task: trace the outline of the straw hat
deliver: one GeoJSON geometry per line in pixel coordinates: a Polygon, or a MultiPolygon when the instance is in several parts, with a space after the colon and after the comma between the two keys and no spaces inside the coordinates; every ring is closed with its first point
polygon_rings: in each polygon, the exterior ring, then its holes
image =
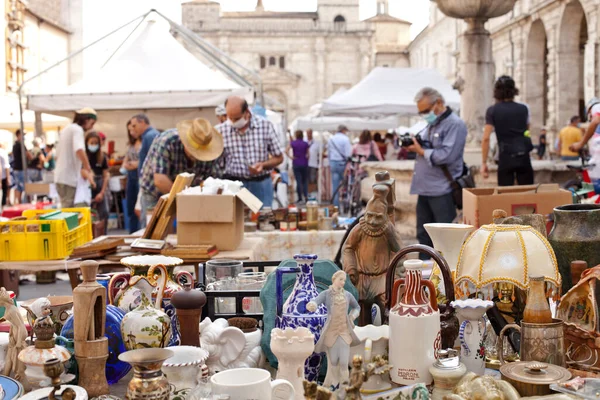
{"type": "Polygon", "coordinates": [[[211,161],[216,159],[222,154],[224,146],[221,134],[214,128],[210,122],[202,118],[197,118],[193,120],[185,120],[178,123],[177,128],[180,138],[187,151],[191,153],[198,161],[211,161]]]}

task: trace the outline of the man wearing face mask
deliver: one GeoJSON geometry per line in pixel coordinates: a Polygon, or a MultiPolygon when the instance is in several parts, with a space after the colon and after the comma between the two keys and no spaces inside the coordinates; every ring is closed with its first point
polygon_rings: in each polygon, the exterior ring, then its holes
{"type": "Polygon", "coordinates": [[[433,243],[424,228],[425,223],[451,223],[457,215],[452,193],[451,183],[447,176],[457,179],[462,175],[464,166],[463,157],[467,134],[467,129],[465,124],[445,103],[443,96],[435,89],[427,87],[420,90],[415,98],[419,114],[429,125],[420,134],[421,145],[416,137],[408,150],[417,154],[410,193],[418,195],[416,214],[417,220],[417,237],[419,243],[433,247],[433,243]]]}
{"type": "Polygon", "coordinates": [[[225,174],[226,179],[241,181],[248,190],[261,200],[265,207],[271,207],[273,202],[273,187],[269,172],[283,161],[283,151],[272,123],[265,119],[256,116],[252,114],[245,99],[234,95],[226,100],[225,105],[228,121],[216,127],[221,133],[224,141],[224,155],[226,163],[225,174]]]}

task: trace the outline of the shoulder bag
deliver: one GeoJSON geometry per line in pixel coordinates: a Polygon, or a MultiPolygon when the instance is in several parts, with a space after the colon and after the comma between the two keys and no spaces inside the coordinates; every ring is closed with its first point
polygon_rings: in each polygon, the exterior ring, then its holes
{"type": "Polygon", "coordinates": [[[462,211],[463,205],[462,196],[462,192],[464,188],[474,188],[476,187],[473,175],[470,168],[463,162],[463,171],[460,177],[455,180],[452,176],[448,169],[446,165],[440,166],[445,176],[450,183],[452,190],[452,196],[455,204],[458,209],[462,211]]]}

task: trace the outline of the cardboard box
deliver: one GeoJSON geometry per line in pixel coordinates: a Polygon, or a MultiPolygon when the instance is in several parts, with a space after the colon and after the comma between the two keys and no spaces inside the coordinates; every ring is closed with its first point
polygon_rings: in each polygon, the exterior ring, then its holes
{"type": "Polygon", "coordinates": [[[262,206],[261,201],[246,189],[243,189],[235,195],[209,195],[177,194],[177,245],[216,245],[218,250],[225,251],[236,250],[242,242],[244,233],[244,204],[254,212],[258,212],[262,206]]]}
{"type": "Polygon", "coordinates": [[[46,196],[50,195],[51,190],[50,185],[52,184],[48,183],[26,183],[25,186],[25,191],[27,195],[46,195],[46,196]]]}
{"type": "Polygon", "coordinates": [[[572,203],[572,196],[571,192],[560,188],[558,184],[542,184],[540,185],[512,186],[492,188],[483,188],[463,189],[463,222],[477,227],[492,223],[492,214],[494,210],[499,209],[506,211],[509,216],[535,213],[545,215],[553,214],[553,209],[558,206],[572,203]]]}

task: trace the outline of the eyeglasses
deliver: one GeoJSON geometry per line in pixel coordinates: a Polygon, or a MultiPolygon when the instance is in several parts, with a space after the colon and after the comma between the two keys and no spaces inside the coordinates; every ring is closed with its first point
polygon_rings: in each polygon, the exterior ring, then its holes
{"type": "Polygon", "coordinates": [[[429,108],[423,111],[419,112],[418,113],[419,116],[423,116],[428,114],[432,111],[435,106],[437,102],[434,102],[429,108]]]}

